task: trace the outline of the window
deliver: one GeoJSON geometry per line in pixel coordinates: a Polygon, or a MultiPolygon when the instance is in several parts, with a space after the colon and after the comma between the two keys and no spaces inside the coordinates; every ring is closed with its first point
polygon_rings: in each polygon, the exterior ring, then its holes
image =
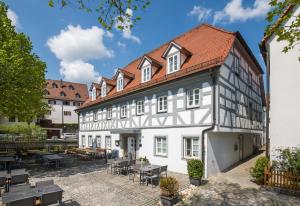
{"type": "Polygon", "coordinates": [[[97,148],[101,148],[101,136],[96,136],[96,146],[97,148]]]}
{"type": "Polygon", "coordinates": [[[167,156],[167,137],[165,136],[158,136],[156,137],[155,138],[155,155],[163,156],[167,156]]]}
{"type": "Polygon", "coordinates": [[[96,121],[98,120],[98,115],[96,110],[93,114],[93,120],[96,121]]]}
{"type": "Polygon", "coordinates": [[[111,149],[111,136],[105,136],[105,148],[111,149]]]}
{"type": "Polygon", "coordinates": [[[147,66],[147,67],[142,68],[142,82],[146,82],[150,80],[151,78],[151,66],[147,66]]]}
{"type": "Polygon", "coordinates": [[[64,100],[63,105],[65,105],[69,106],[70,104],[70,102],[69,101],[65,101],[64,100]]]}
{"type": "Polygon", "coordinates": [[[56,105],[56,101],[54,100],[48,100],[48,104],[56,105]]]}
{"type": "Polygon", "coordinates": [[[62,93],[61,91],[60,96],[65,97],[66,95],[63,91],[62,93]]]}
{"type": "Polygon", "coordinates": [[[234,56],[234,70],[236,74],[240,74],[240,58],[236,56],[234,56]]]}
{"type": "Polygon", "coordinates": [[[82,104],[79,102],[73,102],[73,106],[80,106],[82,104]]]}
{"type": "Polygon", "coordinates": [[[249,113],[249,118],[251,121],[252,123],[253,119],[253,106],[251,102],[249,104],[249,111],[248,115],[249,113]]]}
{"type": "Polygon", "coordinates": [[[200,152],[199,153],[200,146],[199,141],[199,137],[184,137],[184,158],[199,158],[200,152]]]}
{"type": "Polygon", "coordinates": [[[52,83],[52,88],[58,88],[57,84],[56,83],[52,83]]]}
{"type": "Polygon", "coordinates": [[[144,114],[144,101],[138,101],[136,105],[136,107],[137,115],[141,115],[144,114]]]}
{"type": "Polygon", "coordinates": [[[179,53],[177,53],[168,57],[168,73],[172,73],[178,71],[180,66],[179,61],[180,61],[179,58],[179,53]]]}
{"type": "Polygon", "coordinates": [[[104,97],[106,96],[106,86],[104,83],[101,88],[101,96],[104,97]]]}
{"type": "Polygon", "coordinates": [[[160,96],[162,97],[158,97],[157,104],[157,111],[160,112],[167,112],[167,104],[168,104],[167,100],[167,96],[160,96]]]}
{"type": "Polygon", "coordinates": [[[112,108],[108,108],[106,114],[106,119],[112,119],[112,108]]]}
{"type": "Polygon", "coordinates": [[[200,89],[198,88],[190,90],[187,91],[187,107],[190,108],[196,107],[200,106],[200,89]]]}
{"type": "Polygon", "coordinates": [[[127,105],[122,105],[121,108],[121,118],[126,118],[127,116],[127,105]]]}
{"type": "Polygon", "coordinates": [[[85,142],[86,144],[85,139],[85,135],[82,135],[81,142],[82,147],[85,147],[85,142]]]}
{"type": "Polygon", "coordinates": [[[48,90],[44,90],[44,94],[46,95],[50,95],[49,91],[48,90]]]}
{"type": "Polygon", "coordinates": [[[89,135],[88,138],[88,147],[92,147],[93,146],[92,139],[92,135],[89,135]]]}
{"type": "Polygon", "coordinates": [[[69,90],[74,90],[74,89],[73,85],[69,85],[69,90]]]}
{"type": "Polygon", "coordinates": [[[80,94],[76,93],[75,96],[77,98],[81,98],[80,94]]]}
{"type": "Polygon", "coordinates": [[[64,116],[71,116],[71,111],[64,111],[64,116]]]}
{"type": "Polygon", "coordinates": [[[253,78],[252,73],[249,72],[249,76],[247,77],[249,77],[248,81],[248,85],[251,89],[252,87],[252,80],[253,78]]]}
{"type": "Polygon", "coordinates": [[[83,115],[82,117],[82,121],[83,123],[86,122],[86,115],[83,115]]]}
{"type": "Polygon", "coordinates": [[[124,83],[123,78],[124,77],[119,77],[117,81],[117,91],[119,91],[123,90],[124,83]]]}

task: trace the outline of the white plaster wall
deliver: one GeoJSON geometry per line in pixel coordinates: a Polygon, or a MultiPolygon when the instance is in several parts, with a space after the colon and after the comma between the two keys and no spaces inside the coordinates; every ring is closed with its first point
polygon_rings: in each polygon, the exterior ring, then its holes
{"type": "MultiPolygon", "coordinates": [[[[274,149],[280,147],[291,147],[300,146],[300,128],[299,124],[300,120],[300,111],[299,107],[300,103],[300,94],[299,90],[300,86],[300,61],[297,60],[300,55],[300,43],[292,50],[287,53],[282,53],[282,48],[287,44],[284,42],[277,42],[274,37],[269,40],[270,64],[270,134],[271,158],[275,158],[274,149]]],[[[300,6],[299,5],[293,16],[300,15],[300,6]]],[[[289,24],[292,19],[286,23],[289,24]]]]}
{"type": "Polygon", "coordinates": [[[63,109],[62,106],[62,101],[56,100],[56,105],[50,105],[52,109],[51,111],[51,115],[45,115],[46,119],[51,119],[52,121],[52,123],[61,124],[62,122],[62,108],[64,112],[65,111],[69,111],[71,112],[71,116],[64,116],[64,123],[74,123],[74,124],[78,123],[78,115],[74,110],[78,108],[77,106],[72,106],[74,102],[70,102],[70,105],[63,105],[63,109]]]}
{"type": "MultiPolygon", "coordinates": [[[[111,134],[110,131],[92,131],[88,132],[79,132],[79,147],[82,147],[82,135],[85,135],[85,147],[88,147],[88,136],[91,135],[93,135],[92,136],[93,141],[96,141],[96,136],[101,136],[101,148],[105,148],[105,136],[111,136],[111,142],[112,150],[116,150],[114,149],[120,150],[120,146],[116,146],[115,143],[116,140],[120,140],[120,135],[118,134],[111,134]]],[[[121,155],[121,151],[119,154],[121,155]]]]}
{"type": "Polygon", "coordinates": [[[186,161],[183,157],[183,136],[199,136],[200,140],[200,149],[199,158],[201,158],[201,135],[202,131],[206,127],[190,127],[188,128],[175,128],[153,129],[143,129],[142,132],[141,139],[142,147],[139,148],[139,156],[141,157],[145,156],[149,159],[151,164],[164,165],[168,165],[168,170],[172,171],[187,174],[187,168],[186,161]],[[167,157],[155,156],[154,151],[154,137],[157,136],[167,136],[167,143],[168,153],[167,157]]]}

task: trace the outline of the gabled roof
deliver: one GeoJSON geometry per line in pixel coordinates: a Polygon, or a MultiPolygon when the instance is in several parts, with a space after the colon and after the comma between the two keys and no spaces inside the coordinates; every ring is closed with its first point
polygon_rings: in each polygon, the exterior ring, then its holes
{"type": "MultiPolygon", "coordinates": [[[[242,45],[246,44],[238,32],[229,32],[211,25],[203,24],[175,38],[171,41],[164,44],[150,52],[136,59],[122,69],[135,75],[135,78],[130,81],[122,91],[117,91],[115,86],[105,97],[99,97],[94,101],[87,101],[77,110],[82,110],[126,95],[142,91],[146,89],[167,83],[196,73],[203,72],[216,68],[218,68],[223,64],[229,53],[236,39],[242,40],[242,45]],[[167,63],[163,56],[163,55],[170,45],[170,42],[173,42],[183,47],[192,54],[181,66],[180,70],[171,74],[167,74],[167,63]],[[144,57],[145,56],[161,63],[162,67],[152,77],[150,81],[143,83],[141,81],[141,71],[137,68],[144,57]]],[[[256,62],[255,56],[250,54],[251,58],[256,62]]],[[[246,50],[251,53],[251,52],[248,46],[246,50]]],[[[260,69],[259,63],[258,65],[260,69]]]]}
{"type": "Polygon", "coordinates": [[[142,66],[145,60],[149,61],[151,65],[156,66],[154,67],[161,68],[162,66],[162,64],[149,56],[145,55],[144,55],[141,60],[137,68],[140,69],[141,69],[142,66]]]}
{"type": "Polygon", "coordinates": [[[85,101],[87,100],[89,96],[88,93],[88,89],[86,84],[77,83],[64,81],[60,80],[53,80],[49,79],[47,80],[46,81],[46,88],[45,88],[49,93],[49,95],[45,95],[44,98],[47,99],[70,100],[68,101],[85,101]],[[56,84],[58,88],[54,88],[53,89],[52,84],[56,84]],[[76,98],[76,96],[77,92],[80,96],[80,98],[76,98]],[[61,96],[62,91],[66,96],[61,96]],[[70,90],[70,86],[74,88],[70,90]]]}
{"type": "Polygon", "coordinates": [[[116,84],[115,80],[106,78],[107,77],[102,77],[102,78],[99,84],[101,86],[103,82],[104,81],[105,81],[107,85],[115,86],[116,84]]]}
{"type": "Polygon", "coordinates": [[[96,89],[100,89],[100,84],[93,82],[90,87],[89,91],[92,91],[94,86],[95,86],[96,89]]]}
{"type": "Polygon", "coordinates": [[[166,57],[169,51],[172,47],[172,46],[176,47],[179,51],[180,49],[180,52],[186,55],[187,56],[188,56],[192,55],[190,51],[189,51],[185,48],[181,46],[173,41],[172,40],[169,44],[169,45],[165,51],[162,56],[163,58],[167,58],[166,57]]]}
{"type": "Polygon", "coordinates": [[[116,80],[120,72],[127,78],[130,79],[132,79],[136,76],[134,74],[123,69],[119,68],[113,78],[113,80],[116,80]]]}

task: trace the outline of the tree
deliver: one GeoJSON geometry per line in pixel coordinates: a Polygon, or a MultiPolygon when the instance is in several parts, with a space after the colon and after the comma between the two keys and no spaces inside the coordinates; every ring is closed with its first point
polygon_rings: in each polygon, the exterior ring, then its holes
{"type": "MultiPolygon", "coordinates": [[[[287,41],[287,45],[283,48],[283,52],[287,52],[292,49],[297,45],[300,44],[300,15],[296,16],[294,16],[295,19],[288,25],[283,24],[293,16],[293,11],[292,7],[300,5],[300,0],[270,0],[270,4],[272,7],[271,11],[269,12],[267,16],[267,20],[269,24],[266,29],[266,35],[269,36],[273,34],[274,34],[278,37],[277,41],[287,41]]],[[[299,60],[300,62],[300,58],[299,56],[299,60]]]]}
{"type": "Polygon", "coordinates": [[[45,77],[46,67],[45,63],[41,61],[37,55],[32,52],[32,44],[29,39],[25,34],[16,32],[14,26],[12,26],[11,21],[7,16],[7,11],[8,9],[4,2],[0,1],[0,95],[0,116],[11,117],[17,117],[21,120],[30,123],[35,118],[46,113],[48,106],[43,100],[45,81],[45,77]]]}
{"type": "Polygon", "coordinates": [[[77,5],[79,9],[83,10],[87,12],[98,12],[98,21],[105,29],[110,30],[116,25],[117,28],[121,30],[131,29],[142,17],[138,16],[134,17],[132,12],[128,12],[128,10],[132,11],[143,10],[147,8],[150,4],[150,0],[98,0],[91,3],[90,1],[86,0],[48,0],[48,6],[53,7],[56,5],[60,6],[63,8],[67,6],[73,5],[77,5]]]}

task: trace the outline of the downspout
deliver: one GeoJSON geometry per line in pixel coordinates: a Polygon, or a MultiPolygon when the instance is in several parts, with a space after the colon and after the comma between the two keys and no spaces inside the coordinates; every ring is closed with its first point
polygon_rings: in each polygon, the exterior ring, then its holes
{"type": "Polygon", "coordinates": [[[270,158],[270,144],[269,129],[270,115],[269,117],[270,105],[270,57],[269,52],[265,51],[266,53],[267,61],[266,70],[267,68],[266,76],[267,86],[266,84],[267,93],[266,110],[266,156],[269,160],[270,158]]]}
{"type": "MultiPolygon", "coordinates": [[[[212,112],[212,123],[210,127],[203,130],[202,131],[202,160],[204,167],[206,163],[205,156],[206,152],[205,143],[205,134],[210,131],[214,130],[216,122],[216,91],[217,75],[216,73],[212,73],[211,75],[212,81],[212,107],[213,105],[212,112]]],[[[204,173],[207,174],[207,171],[204,173]]],[[[206,168],[203,169],[206,170],[206,168]]]]}

